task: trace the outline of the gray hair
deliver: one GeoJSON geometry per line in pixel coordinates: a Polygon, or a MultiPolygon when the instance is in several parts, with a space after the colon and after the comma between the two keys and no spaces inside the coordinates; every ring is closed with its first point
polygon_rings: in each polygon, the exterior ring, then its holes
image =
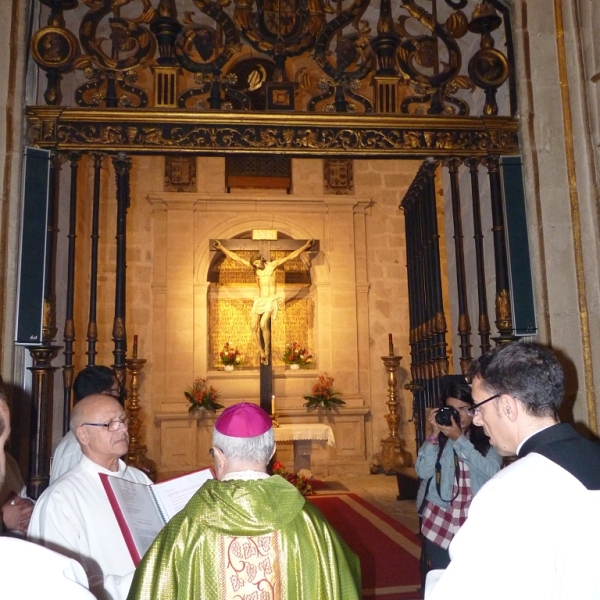
{"type": "Polygon", "coordinates": [[[275,447],[274,432],[272,426],[268,431],[258,436],[243,438],[224,435],[213,428],[213,445],[221,450],[227,459],[235,461],[249,461],[262,464],[266,466],[271,458],[275,447]]]}

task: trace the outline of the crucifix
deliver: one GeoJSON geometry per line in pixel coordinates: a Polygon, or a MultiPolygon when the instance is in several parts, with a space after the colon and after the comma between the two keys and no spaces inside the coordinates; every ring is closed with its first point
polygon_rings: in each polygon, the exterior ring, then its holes
{"type": "Polygon", "coordinates": [[[210,240],[210,250],[223,252],[229,258],[254,270],[259,290],[251,310],[251,327],[254,340],[260,352],[260,405],[268,414],[272,414],[273,382],[272,378],[271,323],[277,317],[278,307],[276,293],[276,269],[284,263],[297,257],[303,252],[309,250],[318,251],[318,241],[308,240],[277,239],[277,230],[253,230],[253,239],[210,240]],[[271,260],[271,250],[290,251],[290,254],[280,259],[271,260]],[[249,260],[240,256],[234,251],[251,250],[257,252],[249,260]]]}

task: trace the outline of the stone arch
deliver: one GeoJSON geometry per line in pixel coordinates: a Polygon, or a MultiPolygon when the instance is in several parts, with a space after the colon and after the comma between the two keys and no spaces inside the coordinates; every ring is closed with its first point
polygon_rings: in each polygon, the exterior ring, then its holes
{"type": "MultiPolygon", "coordinates": [[[[219,345],[211,335],[210,324],[208,322],[211,303],[210,297],[216,290],[209,281],[209,273],[219,259],[218,255],[209,250],[209,239],[232,239],[242,235],[246,236],[249,230],[248,223],[252,221],[252,229],[276,229],[280,234],[293,239],[310,239],[316,236],[305,227],[300,226],[294,219],[285,217],[267,218],[259,215],[257,219],[247,213],[242,216],[229,217],[197,239],[195,250],[194,279],[196,294],[202,294],[202,304],[206,309],[207,318],[205,339],[209,347],[206,355],[207,367],[210,369],[219,345]]],[[[310,329],[304,341],[313,353],[318,345],[315,332],[318,328],[318,290],[321,283],[329,280],[327,263],[319,254],[313,262],[305,255],[300,257],[310,274],[310,284],[306,286],[296,299],[300,301],[311,299],[310,309],[298,307],[301,315],[303,310],[310,310],[307,317],[310,329]]],[[[247,290],[245,295],[246,301],[255,294],[247,290]]],[[[280,352],[283,352],[283,341],[280,345],[280,352]]],[[[286,305],[288,300],[293,300],[286,294],[286,305]]],[[[290,288],[286,285],[285,292],[289,292],[290,288]]],[[[239,316],[239,307],[235,310],[239,316]]],[[[253,358],[249,358],[252,365],[253,358]]]]}

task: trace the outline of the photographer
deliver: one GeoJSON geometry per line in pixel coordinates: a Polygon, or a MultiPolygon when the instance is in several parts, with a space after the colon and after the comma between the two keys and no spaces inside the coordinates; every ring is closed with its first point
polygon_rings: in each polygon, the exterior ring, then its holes
{"type": "Polygon", "coordinates": [[[450,561],[448,547],[452,539],[466,519],[472,498],[479,490],[500,468],[502,459],[490,443],[482,428],[474,425],[472,411],[473,401],[469,384],[463,383],[451,383],[445,388],[441,398],[442,408],[431,410],[428,419],[430,431],[426,441],[421,448],[416,463],[416,471],[421,483],[417,497],[417,505],[421,520],[421,530],[427,566],[425,570],[446,568],[450,561]]]}

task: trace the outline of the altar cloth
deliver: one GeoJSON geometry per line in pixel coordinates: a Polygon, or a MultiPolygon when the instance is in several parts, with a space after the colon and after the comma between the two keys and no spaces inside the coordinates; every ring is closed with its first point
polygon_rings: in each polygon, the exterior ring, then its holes
{"type": "Polygon", "coordinates": [[[319,423],[313,424],[283,424],[274,429],[275,441],[278,442],[306,440],[321,440],[326,441],[328,446],[335,447],[335,438],[331,427],[325,424],[319,423]]]}

